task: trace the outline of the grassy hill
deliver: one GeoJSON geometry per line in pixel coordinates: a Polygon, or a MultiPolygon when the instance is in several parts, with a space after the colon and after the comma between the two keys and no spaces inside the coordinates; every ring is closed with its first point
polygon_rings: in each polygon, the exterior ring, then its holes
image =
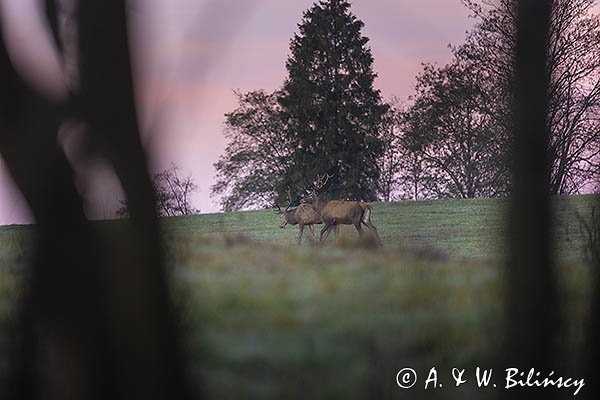
{"type": "MultiPolygon", "coordinates": [[[[373,220],[385,245],[379,249],[365,249],[358,245],[354,228],[345,227],[337,244],[331,235],[325,247],[314,247],[307,238],[301,247],[296,245],[298,228],[278,229],[278,217],[270,210],[171,218],[162,221],[175,294],[186,329],[186,344],[194,378],[212,399],[260,398],[311,399],[339,398],[356,399],[400,398],[404,396],[423,398],[482,398],[485,394],[473,382],[453,389],[450,368],[493,368],[501,337],[502,255],[506,199],[475,199],[373,204],[373,220]],[[419,372],[419,384],[404,392],[396,384],[396,373],[406,366],[419,372]],[[422,391],[430,367],[436,366],[445,388],[438,391],[422,391]]],[[[593,205],[600,200],[595,195],[554,198],[556,243],[565,328],[562,343],[572,356],[567,362],[576,363],[582,341],[582,330],[589,290],[589,270],[581,260],[584,243],[574,213],[588,216],[593,205]]],[[[0,318],[8,313],[15,290],[15,272],[28,258],[29,227],[4,227],[0,229],[0,318]]],[[[99,223],[100,228],[118,223],[99,223]]]]}
{"type": "MultiPolygon", "coordinates": [[[[377,227],[385,247],[400,247],[412,251],[426,249],[453,257],[497,258],[503,252],[504,216],[508,203],[506,199],[447,199],[431,201],[375,203],[372,221],[377,227]]],[[[272,210],[213,214],[203,214],[194,216],[169,218],[164,220],[164,225],[167,235],[194,235],[214,239],[233,238],[240,235],[255,242],[289,246],[295,245],[298,235],[297,227],[278,228],[278,218],[272,210]]],[[[564,196],[557,197],[553,200],[556,220],[555,224],[557,236],[556,250],[561,258],[575,260],[580,259],[582,243],[578,223],[574,216],[576,212],[587,217],[593,205],[599,201],[597,196],[587,195],[574,197],[564,196]]],[[[342,229],[342,240],[353,241],[357,236],[355,228],[345,225],[342,229]]],[[[309,238],[309,233],[305,231],[305,238],[309,238]]],[[[328,243],[334,241],[331,234],[328,243]]],[[[304,246],[310,243],[304,238],[304,246]]],[[[322,226],[317,225],[316,234],[322,226]]]]}

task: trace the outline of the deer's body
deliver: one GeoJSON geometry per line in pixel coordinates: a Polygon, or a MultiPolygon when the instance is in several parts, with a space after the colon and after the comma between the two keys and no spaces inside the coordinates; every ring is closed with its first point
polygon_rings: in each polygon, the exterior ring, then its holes
{"type": "Polygon", "coordinates": [[[335,229],[335,235],[337,238],[339,225],[354,225],[362,239],[364,233],[362,226],[363,224],[372,231],[380,245],[381,241],[376,228],[372,223],[370,219],[372,212],[372,207],[368,204],[362,201],[338,200],[324,201],[318,196],[317,191],[323,187],[328,179],[318,178],[313,190],[308,191],[310,196],[313,200],[313,204],[314,210],[320,214],[324,225],[321,231],[319,243],[322,243],[329,235],[331,229],[335,229]]]}
{"type": "Polygon", "coordinates": [[[322,224],[322,219],[319,213],[316,212],[312,205],[304,203],[299,205],[296,209],[280,211],[280,215],[281,219],[280,228],[283,228],[287,225],[299,225],[300,231],[299,233],[298,244],[300,244],[303,236],[304,227],[308,226],[313,238],[316,240],[313,225],[318,224],[322,224]]]}
{"type": "Polygon", "coordinates": [[[361,220],[364,211],[357,201],[337,200],[333,200],[325,203],[323,207],[318,208],[322,218],[326,223],[330,222],[334,224],[353,224],[357,221],[361,220]]]}

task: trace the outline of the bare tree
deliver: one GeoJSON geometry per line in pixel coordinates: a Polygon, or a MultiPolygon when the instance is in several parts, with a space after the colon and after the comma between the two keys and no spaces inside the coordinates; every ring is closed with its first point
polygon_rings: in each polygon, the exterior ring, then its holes
{"type": "Polygon", "coordinates": [[[401,113],[398,99],[393,98],[389,104],[389,108],[383,117],[380,132],[380,138],[382,145],[382,153],[379,159],[380,169],[379,192],[384,201],[390,201],[394,199],[394,193],[398,191],[405,153],[401,141],[402,136],[401,113]]]}
{"type": "MultiPolygon", "coordinates": [[[[164,216],[190,215],[199,211],[191,206],[191,195],[198,189],[191,175],[180,177],[180,167],[172,163],[169,168],[153,175],[153,182],[157,211],[159,215],[164,216]]],[[[128,204],[126,200],[120,200],[121,206],[116,212],[118,216],[124,217],[129,215],[128,204]]]]}
{"type": "Polygon", "coordinates": [[[412,151],[406,147],[402,147],[402,167],[401,174],[399,178],[399,191],[401,198],[406,199],[419,200],[440,197],[441,195],[437,189],[437,182],[439,182],[440,178],[436,171],[429,169],[423,155],[416,151],[412,151]]]}
{"type": "Polygon", "coordinates": [[[417,177],[422,187],[440,197],[453,197],[470,198],[484,196],[495,196],[507,193],[508,181],[507,164],[504,157],[507,140],[497,128],[494,121],[486,111],[494,106],[486,88],[486,76],[472,61],[456,56],[453,61],[446,66],[440,67],[430,64],[425,64],[422,73],[417,76],[416,92],[412,99],[413,103],[404,114],[405,122],[405,131],[403,144],[408,153],[414,154],[408,160],[407,179],[417,185],[417,177]]]}
{"type": "Polygon", "coordinates": [[[410,127],[410,108],[401,103],[399,99],[395,97],[388,104],[388,109],[382,120],[379,137],[382,144],[382,153],[378,160],[380,169],[379,194],[384,201],[392,201],[398,199],[411,199],[415,200],[440,196],[440,192],[436,190],[437,184],[441,179],[434,169],[429,168],[422,154],[414,149],[412,138],[406,133],[410,127]]]}
{"type": "MultiPolygon", "coordinates": [[[[554,0],[552,6],[548,39],[548,52],[546,56],[546,67],[550,77],[548,113],[547,118],[551,133],[548,144],[548,155],[551,161],[551,178],[549,190],[554,194],[567,194],[589,189],[600,171],[600,19],[592,10],[597,0],[554,0]]],[[[516,0],[482,1],[462,0],[481,22],[469,34],[466,43],[457,50],[460,55],[476,62],[494,83],[492,87],[498,97],[495,109],[489,109],[490,113],[508,133],[513,131],[510,103],[515,89],[513,78],[515,73],[512,58],[516,45],[516,0]]]]}

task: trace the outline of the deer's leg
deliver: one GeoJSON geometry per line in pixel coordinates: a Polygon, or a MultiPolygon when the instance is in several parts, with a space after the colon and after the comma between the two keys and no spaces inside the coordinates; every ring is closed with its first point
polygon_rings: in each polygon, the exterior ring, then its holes
{"type": "Polygon", "coordinates": [[[376,228],[372,223],[370,220],[368,221],[363,221],[363,225],[364,224],[372,231],[376,238],[379,244],[382,245],[382,242],[379,235],[378,236],[378,232],[376,228]]]}
{"type": "Polygon", "coordinates": [[[298,245],[302,244],[301,243],[301,241],[303,233],[304,228],[304,224],[300,223],[299,226],[300,229],[299,232],[298,245]]]}
{"type": "Polygon", "coordinates": [[[364,235],[364,232],[361,226],[361,222],[363,221],[358,221],[358,222],[354,224],[359,234],[359,236],[361,239],[364,235]]]}
{"type": "Polygon", "coordinates": [[[334,237],[336,241],[340,235],[340,226],[337,224],[335,224],[331,226],[331,228],[333,231],[333,237],[334,237]]]}
{"type": "Polygon", "coordinates": [[[316,243],[316,241],[317,239],[314,232],[314,225],[310,224],[312,225],[308,225],[313,239],[316,243]]]}
{"type": "Polygon", "coordinates": [[[319,242],[320,244],[324,242],[324,240],[326,240],[329,234],[329,232],[332,226],[333,226],[332,223],[325,223],[324,227],[322,229],[320,234],[320,238],[319,242]]]}

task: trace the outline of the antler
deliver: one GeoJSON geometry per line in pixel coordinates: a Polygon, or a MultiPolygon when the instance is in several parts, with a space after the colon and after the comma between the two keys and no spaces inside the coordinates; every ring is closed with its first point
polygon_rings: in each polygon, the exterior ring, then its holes
{"type": "MultiPolygon", "coordinates": [[[[289,186],[288,187],[286,191],[287,195],[288,203],[286,206],[285,210],[282,211],[276,199],[275,198],[274,205],[275,212],[280,214],[289,211],[292,206],[291,190],[289,186]]],[[[274,191],[273,193],[276,195],[274,191]]]]}
{"type": "Polygon", "coordinates": [[[275,212],[279,214],[283,213],[282,212],[280,207],[277,202],[277,194],[275,190],[274,191],[273,189],[272,194],[274,198],[274,205],[273,207],[275,212]]]}
{"type": "Polygon", "coordinates": [[[318,190],[322,189],[333,176],[326,173],[321,176],[322,175],[317,175],[316,182],[315,180],[314,187],[317,191],[318,190]]]}
{"type": "Polygon", "coordinates": [[[319,191],[324,187],[333,176],[326,173],[322,175],[318,174],[316,179],[311,186],[307,187],[304,188],[304,189],[308,195],[313,196],[317,196],[319,191]]]}

